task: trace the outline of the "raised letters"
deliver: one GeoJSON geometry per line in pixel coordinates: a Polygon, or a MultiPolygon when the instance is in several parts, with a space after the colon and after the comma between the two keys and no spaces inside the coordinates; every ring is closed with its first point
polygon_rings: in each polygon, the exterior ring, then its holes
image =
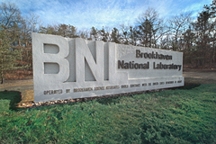
{"type": "Polygon", "coordinates": [[[118,60],[118,68],[121,69],[149,69],[149,62],[145,63],[141,63],[140,65],[140,63],[136,63],[133,61],[128,62],[124,62],[124,60],[120,61],[122,60],[118,60]]]}
{"type": "Polygon", "coordinates": [[[139,50],[136,50],[136,58],[144,58],[155,59],[159,59],[172,60],[172,56],[171,55],[167,55],[159,54],[156,52],[156,53],[152,51],[152,53],[148,53],[146,52],[144,53],[139,50]]]}

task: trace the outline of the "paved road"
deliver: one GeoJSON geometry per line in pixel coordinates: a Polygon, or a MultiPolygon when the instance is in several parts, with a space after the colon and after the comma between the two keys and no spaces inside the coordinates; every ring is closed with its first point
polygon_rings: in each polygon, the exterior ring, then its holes
{"type": "MultiPolygon", "coordinates": [[[[183,73],[184,78],[185,76],[186,81],[190,79],[193,79],[193,81],[200,81],[204,83],[216,83],[216,72],[210,72],[212,71],[208,72],[196,71],[187,71],[183,73]]],[[[4,84],[0,84],[0,91],[8,90],[12,90],[21,91],[27,89],[33,89],[33,80],[31,79],[27,80],[23,80],[9,81],[4,84]]]]}
{"type": "Polygon", "coordinates": [[[188,78],[192,78],[203,79],[212,80],[216,81],[216,72],[185,72],[183,73],[184,77],[188,78]]]}
{"type": "Polygon", "coordinates": [[[20,80],[10,81],[3,84],[0,84],[0,91],[9,90],[22,91],[28,89],[33,89],[33,80],[31,79],[27,80],[20,80]]]}

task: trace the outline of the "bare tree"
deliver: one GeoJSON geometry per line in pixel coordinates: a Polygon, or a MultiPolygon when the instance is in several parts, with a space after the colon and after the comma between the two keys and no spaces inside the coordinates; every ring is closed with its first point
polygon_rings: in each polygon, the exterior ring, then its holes
{"type": "Polygon", "coordinates": [[[191,22],[191,14],[189,13],[182,13],[182,14],[172,17],[169,21],[169,25],[168,27],[172,36],[173,36],[172,45],[173,50],[182,50],[181,44],[182,36],[184,35],[182,35],[188,28],[191,22]]]}
{"type": "Polygon", "coordinates": [[[99,31],[94,27],[91,28],[90,36],[90,40],[95,40],[95,41],[99,40],[99,31]]]}
{"type": "Polygon", "coordinates": [[[22,19],[20,11],[16,6],[15,4],[9,3],[1,3],[0,8],[0,24],[5,27],[8,28],[10,28],[19,23],[23,20],[22,19]]]}

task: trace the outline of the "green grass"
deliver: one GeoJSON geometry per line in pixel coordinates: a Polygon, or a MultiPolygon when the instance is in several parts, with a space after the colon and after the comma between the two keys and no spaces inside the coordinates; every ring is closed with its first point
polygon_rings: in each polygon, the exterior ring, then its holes
{"type": "Polygon", "coordinates": [[[17,110],[13,109],[13,105],[11,101],[18,96],[19,93],[15,92],[0,92],[0,144],[33,143],[58,143],[69,144],[73,143],[86,144],[102,143],[107,144],[124,143],[122,144],[157,143],[178,143],[182,144],[193,143],[207,143],[209,144],[216,143],[216,84],[206,85],[208,84],[190,89],[182,89],[168,90],[157,92],[152,92],[144,94],[121,97],[97,99],[85,102],[79,102],[71,104],[61,104],[27,109],[17,110]]]}

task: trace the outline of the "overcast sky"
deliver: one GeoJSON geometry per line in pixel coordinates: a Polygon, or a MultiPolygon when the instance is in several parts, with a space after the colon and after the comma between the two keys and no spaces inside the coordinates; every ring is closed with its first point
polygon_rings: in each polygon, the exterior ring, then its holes
{"type": "Polygon", "coordinates": [[[0,2],[9,2],[16,4],[21,11],[22,15],[33,13],[39,16],[39,20],[42,25],[52,25],[59,24],[63,23],[72,25],[78,28],[90,28],[94,25],[96,28],[109,27],[117,27],[122,24],[129,25],[134,25],[137,18],[140,14],[144,12],[148,8],[154,8],[158,12],[160,17],[165,18],[185,12],[192,12],[193,16],[197,16],[198,12],[201,12],[203,6],[211,4],[212,0],[0,0],[0,2]]]}

